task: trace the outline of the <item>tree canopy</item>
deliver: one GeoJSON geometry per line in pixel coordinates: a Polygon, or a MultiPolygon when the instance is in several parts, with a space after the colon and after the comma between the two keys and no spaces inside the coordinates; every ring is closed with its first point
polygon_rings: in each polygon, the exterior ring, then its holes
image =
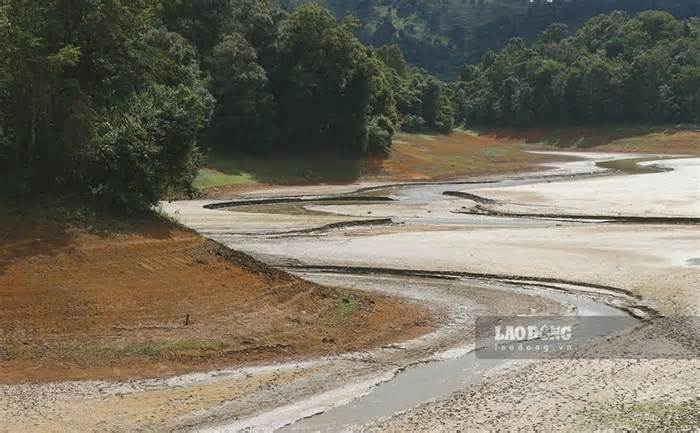
{"type": "Polygon", "coordinates": [[[0,166],[16,188],[39,191],[68,190],[79,192],[108,205],[140,207],[155,202],[166,190],[187,185],[195,173],[198,158],[197,139],[200,130],[207,124],[213,104],[198,64],[194,49],[182,36],[156,28],[155,3],[145,0],[53,1],[7,0],[0,7],[0,136],[0,166]]]}
{"type": "Polygon", "coordinates": [[[354,13],[363,23],[357,34],[362,42],[376,47],[395,44],[399,46],[410,63],[423,68],[445,79],[457,79],[460,64],[477,62],[489,50],[500,50],[511,37],[521,37],[528,42],[532,42],[552,23],[562,23],[575,30],[592,17],[619,11],[635,14],[652,9],[668,12],[681,19],[700,15],[700,2],[692,0],[448,0],[276,0],[289,10],[308,2],[320,3],[334,12],[339,17],[354,13]]]}
{"type": "Polygon", "coordinates": [[[468,123],[495,123],[528,126],[537,123],[572,123],[612,121],[643,122],[698,122],[700,118],[700,40],[695,19],[680,21],[665,12],[647,11],[634,17],[621,12],[595,17],[588,21],[574,34],[568,37],[566,27],[555,24],[546,29],[532,45],[528,46],[519,38],[514,38],[498,53],[488,52],[480,64],[464,66],[463,82],[456,84],[466,97],[458,102],[461,108],[459,118],[468,123]]]}
{"type": "MultiPolygon", "coordinates": [[[[399,29],[395,20],[383,19],[373,28],[376,41],[398,42],[371,47],[360,42],[379,1],[330,2],[334,11],[354,12],[357,16],[339,17],[315,3],[286,9],[269,0],[4,0],[0,5],[0,188],[15,193],[69,193],[108,207],[145,209],[172,191],[189,191],[204,153],[209,147],[257,154],[330,153],[356,158],[367,152],[388,153],[396,130],[450,132],[455,125],[496,124],[527,126],[539,123],[618,121],[655,122],[665,121],[696,122],[700,119],[700,21],[696,18],[680,20],[666,12],[648,11],[635,16],[620,12],[592,17],[575,31],[564,23],[547,26],[533,42],[514,36],[498,51],[486,51],[479,64],[465,64],[458,70],[458,81],[447,83],[411,63],[412,49],[390,35],[410,35],[408,24],[399,29]]],[[[401,0],[386,7],[407,19],[418,13],[434,18],[442,14],[437,2],[401,0]]]]}
{"type": "Polygon", "coordinates": [[[448,131],[453,125],[452,103],[446,96],[446,84],[407,64],[400,49],[394,45],[373,49],[362,45],[355,36],[359,23],[352,16],[339,20],[328,11],[315,4],[305,4],[288,13],[268,2],[243,0],[235,7],[227,29],[204,62],[205,68],[211,75],[210,90],[217,102],[207,143],[213,147],[258,153],[321,152],[360,154],[367,151],[384,152],[389,148],[393,134],[398,129],[448,131]]]}

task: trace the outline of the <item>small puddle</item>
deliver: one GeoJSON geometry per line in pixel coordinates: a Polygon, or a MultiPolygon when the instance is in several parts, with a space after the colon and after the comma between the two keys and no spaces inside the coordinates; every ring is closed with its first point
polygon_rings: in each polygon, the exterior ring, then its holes
{"type": "Polygon", "coordinates": [[[641,163],[668,159],[661,156],[654,156],[652,157],[617,159],[606,161],[596,162],[596,166],[607,169],[619,171],[624,174],[639,174],[660,173],[668,170],[652,165],[640,165],[641,163]]]}
{"type": "Polygon", "coordinates": [[[696,257],[698,258],[691,258],[686,260],[686,265],[691,266],[700,266],[700,257],[696,257]]]}
{"type": "MultiPolygon", "coordinates": [[[[283,432],[335,432],[352,430],[357,427],[413,408],[423,403],[446,397],[471,385],[481,384],[487,377],[489,373],[515,364],[522,365],[531,361],[507,359],[480,359],[474,350],[466,354],[453,359],[445,359],[416,365],[401,372],[392,379],[377,386],[368,394],[317,415],[301,420],[276,431],[283,432]]],[[[575,305],[579,316],[614,316],[629,317],[629,321],[621,321],[620,329],[591,329],[587,331],[591,338],[598,338],[634,326],[638,322],[617,309],[584,296],[540,290],[535,290],[536,294],[564,304],[575,305]]]]}

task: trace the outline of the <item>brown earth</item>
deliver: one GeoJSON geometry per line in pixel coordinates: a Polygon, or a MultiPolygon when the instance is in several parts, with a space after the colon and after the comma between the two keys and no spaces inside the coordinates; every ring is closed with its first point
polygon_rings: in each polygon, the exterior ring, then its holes
{"type": "Polygon", "coordinates": [[[529,145],[520,140],[490,135],[479,135],[475,133],[462,131],[455,131],[448,135],[399,134],[395,137],[391,153],[387,158],[376,158],[368,162],[366,180],[374,179],[387,180],[412,181],[442,180],[462,176],[479,176],[529,171],[538,168],[538,164],[561,159],[561,157],[529,153],[525,150],[550,149],[541,146],[529,145]]]}
{"type": "MultiPolygon", "coordinates": [[[[243,193],[263,190],[272,186],[275,184],[253,183],[243,184],[223,185],[206,189],[197,193],[197,198],[220,199],[227,199],[243,193]]],[[[172,199],[187,199],[190,197],[186,197],[172,197],[172,199]]]]}
{"type": "Polygon", "coordinates": [[[628,138],[618,139],[596,149],[603,151],[640,152],[677,154],[700,155],[700,131],[662,131],[628,138]]]}
{"type": "Polygon", "coordinates": [[[96,229],[53,222],[38,223],[27,217],[0,215],[0,383],[34,382],[77,379],[153,377],[185,372],[365,349],[427,333],[438,321],[426,308],[394,299],[323,287],[278,271],[169,222],[151,216],[126,225],[111,219],[96,229]]]}
{"type": "Polygon", "coordinates": [[[557,128],[546,128],[523,130],[492,129],[478,132],[456,131],[448,135],[396,134],[391,153],[387,158],[374,158],[369,160],[363,180],[390,180],[411,181],[440,180],[458,177],[503,174],[541,169],[540,164],[556,160],[562,160],[561,156],[534,154],[527,150],[575,150],[590,151],[700,155],[700,130],[680,127],[655,128],[598,126],[557,128]]]}

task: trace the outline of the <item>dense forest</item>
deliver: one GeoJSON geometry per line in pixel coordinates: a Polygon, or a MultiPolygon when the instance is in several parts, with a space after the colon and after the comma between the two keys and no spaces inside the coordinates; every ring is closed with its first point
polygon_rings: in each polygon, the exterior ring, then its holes
{"type": "Polygon", "coordinates": [[[463,66],[460,80],[456,85],[459,120],[468,124],[491,124],[526,126],[536,124],[600,122],[700,122],[700,18],[679,21],[666,12],[648,11],[632,17],[620,12],[594,17],[572,36],[567,37],[568,30],[565,25],[555,24],[546,29],[530,47],[520,38],[511,39],[499,53],[487,52],[480,64],[463,66]]]}
{"type": "Polygon", "coordinates": [[[353,34],[359,24],[354,18],[339,20],[318,5],[305,5],[289,13],[263,0],[205,0],[183,1],[133,0],[4,0],[0,5],[0,166],[3,190],[20,196],[28,192],[72,192],[111,207],[146,208],[171,191],[189,190],[200,165],[203,148],[218,147],[259,153],[322,152],[357,154],[388,149],[396,127],[450,131],[453,119],[452,103],[445,95],[445,84],[407,65],[398,50],[365,48],[353,34]]]}
{"type": "MultiPolygon", "coordinates": [[[[388,152],[396,130],[448,132],[457,125],[489,124],[527,126],[538,122],[567,123],[622,120],[643,122],[676,121],[697,122],[700,111],[700,18],[680,20],[665,12],[645,12],[637,16],[617,12],[592,18],[572,34],[565,24],[551,24],[531,42],[519,37],[509,39],[500,51],[486,51],[480,63],[460,65],[455,81],[446,82],[407,62],[399,42],[372,47],[358,39],[367,32],[366,14],[374,10],[373,1],[351,3],[368,5],[358,15],[339,17],[349,3],[339,0],[329,4],[337,14],[309,2],[294,8],[263,0],[4,0],[0,5],[0,189],[21,197],[29,193],[68,193],[111,208],[145,209],[172,191],[189,191],[207,148],[276,156],[326,152],[356,158],[363,154],[388,152]]],[[[424,13],[423,2],[399,1],[413,13],[424,13]]]]}
{"type": "Polygon", "coordinates": [[[362,25],[358,33],[360,40],[364,43],[376,46],[396,44],[400,47],[409,63],[426,69],[446,79],[456,79],[461,64],[478,62],[486,51],[501,49],[511,37],[521,37],[528,43],[533,42],[541,32],[554,23],[566,24],[572,29],[578,29],[587,19],[600,14],[606,14],[616,11],[623,11],[633,15],[646,10],[666,11],[681,19],[700,15],[700,2],[693,0],[276,0],[285,7],[291,9],[305,2],[318,2],[331,10],[339,17],[352,14],[361,19],[362,25]]]}

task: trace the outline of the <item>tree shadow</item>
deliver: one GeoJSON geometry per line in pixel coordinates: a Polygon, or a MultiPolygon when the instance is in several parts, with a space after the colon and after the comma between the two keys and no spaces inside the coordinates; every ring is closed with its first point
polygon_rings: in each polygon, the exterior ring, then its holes
{"type": "Polygon", "coordinates": [[[15,202],[0,202],[0,276],[11,263],[39,256],[52,256],[72,250],[79,235],[90,235],[105,239],[121,235],[137,235],[145,238],[162,240],[173,237],[175,232],[182,229],[170,221],[152,212],[146,212],[135,215],[127,215],[110,212],[96,212],[80,206],[58,204],[58,200],[54,198],[44,203],[40,198],[30,204],[15,202]]]}
{"type": "Polygon", "coordinates": [[[474,128],[479,134],[490,136],[495,138],[522,141],[526,143],[543,144],[561,148],[571,147],[584,148],[591,148],[606,145],[615,141],[635,136],[654,134],[666,134],[670,135],[682,130],[697,129],[697,126],[679,125],[650,125],[628,124],[600,124],[596,125],[558,126],[550,126],[526,128],[521,129],[515,128],[489,127],[474,128]]]}
{"type": "Polygon", "coordinates": [[[288,185],[302,185],[316,183],[341,184],[354,182],[362,175],[365,165],[363,156],[352,154],[326,154],[318,153],[301,155],[283,154],[253,156],[248,154],[233,152],[219,152],[210,153],[206,167],[229,176],[240,177],[241,181],[252,180],[260,183],[288,185]]]}
{"type": "Polygon", "coordinates": [[[0,231],[0,275],[13,262],[36,256],[54,255],[70,247],[74,235],[55,224],[35,223],[4,217],[0,217],[2,224],[0,231]]]}

